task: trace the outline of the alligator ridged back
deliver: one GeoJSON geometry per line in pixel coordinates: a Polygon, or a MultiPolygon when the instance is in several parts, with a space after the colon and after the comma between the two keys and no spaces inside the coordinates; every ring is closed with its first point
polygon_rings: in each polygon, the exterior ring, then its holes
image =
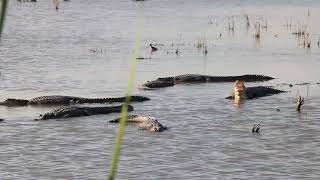
{"type": "Polygon", "coordinates": [[[240,80],[246,82],[253,82],[262,81],[266,81],[274,79],[274,78],[268,76],[260,75],[254,75],[246,74],[248,75],[234,76],[205,76],[205,77],[207,80],[207,82],[233,82],[237,80],[240,80]]]}
{"type": "MultiPolygon", "coordinates": [[[[78,117],[82,116],[86,116],[102,114],[107,114],[112,113],[121,112],[123,105],[118,105],[120,106],[112,106],[92,107],[79,107],[75,106],[61,107],[57,108],[50,112],[46,113],[42,116],[40,116],[40,119],[34,119],[37,120],[42,120],[59,118],[78,117]]],[[[128,111],[133,111],[133,106],[129,105],[128,106],[128,111]]]]}
{"type": "Polygon", "coordinates": [[[175,77],[171,76],[169,77],[161,77],[156,80],[165,81],[173,81],[175,77]]]}
{"type": "MultiPolygon", "coordinates": [[[[108,103],[119,102],[123,102],[125,101],[125,97],[105,98],[86,98],[70,96],[52,95],[50,96],[42,96],[31,99],[29,102],[30,105],[66,105],[73,104],[92,103],[108,103]]],[[[149,98],[141,96],[131,96],[130,102],[141,102],[145,101],[150,100],[149,98]]]]}
{"type": "Polygon", "coordinates": [[[205,75],[195,74],[182,74],[184,75],[179,75],[174,77],[174,81],[177,82],[206,82],[209,76],[205,75]]]}
{"type": "MultiPolygon", "coordinates": [[[[147,130],[153,132],[159,132],[163,131],[167,129],[167,127],[164,127],[161,123],[160,124],[156,118],[148,116],[134,115],[128,115],[127,118],[127,122],[130,123],[135,123],[138,128],[139,126],[139,129],[147,130]]],[[[114,123],[119,123],[121,118],[116,118],[116,119],[110,121],[108,122],[114,123]]]]}
{"type": "Polygon", "coordinates": [[[31,99],[29,102],[30,105],[55,105],[68,104],[77,103],[83,99],[83,98],[71,96],[52,95],[51,95],[49,96],[42,96],[31,99]]]}
{"type": "MultiPolygon", "coordinates": [[[[83,98],[78,102],[81,103],[112,103],[116,102],[123,103],[125,101],[125,97],[115,97],[113,98],[83,98]]],[[[150,100],[150,98],[142,96],[131,96],[130,98],[130,102],[141,102],[150,100]]]]}
{"type": "MultiPolygon", "coordinates": [[[[127,118],[127,122],[130,123],[139,123],[143,121],[143,120],[140,118],[144,116],[136,115],[128,115],[127,118]]],[[[108,121],[112,123],[116,123],[120,122],[121,117],[115,119],[108,121]]]]}
{"type": "MultiPolygon", "coordinates": [[[[179,83],[180,82],[233,82],[237,80],[241,80],[246,82],[265,81],[271,80],[275,78],[273,78],[268,76],[260,75],[253,75],[249,74],[238,76],[215,76],[196,74],[183,74],[174,77],[174,81],[179,83]]],[[[157,78],[160,79],[164,79],[162,78],[157,78]]]]}

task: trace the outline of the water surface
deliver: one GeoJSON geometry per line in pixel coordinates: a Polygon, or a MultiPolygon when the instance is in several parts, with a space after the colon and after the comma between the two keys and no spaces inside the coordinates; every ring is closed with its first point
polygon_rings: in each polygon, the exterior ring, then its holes
{"type": "MultiPolygon", "coordinates": [[[[127,85],[128,74],[133,46],[137,32],[141,35],[140,57],[150,57],[149,43],[159,44],[159,50],[151,55],[151,59],[139,61],[136,77],[135,87],[145,82],[159,77],[190,73],[218,75],[262,74],[276,77],[272,81],[261,83],[247,83],[246,86],[271,85],[290,92],[243,102],[239,105],[223,98],[230,94],[233,83],[177,85],[173,87],[152,91],[140,91],[135,88],[135,94],[147,96],[153,100],[142,103],[134,103],[135,114],[151,115],[157,117],[161,123],[171,128],[163,133],[152,133],[137,130],[134,126],[127,126],[117,179],[303,179],[317,179],[320,175],[319,119],[320,87],[319,83],[320,51],[316,44],[320,33],[318,21],[320,5],[318,1],[257,1],[245,0],[218,1],[202,0],[197,2],[188,0],[162,1],[151,0],[142,2],[118,0],[100,0],[92,1],[78,0],[80,1],[61,2],[59,11],[55,11],[51,1],[40,1],[36,3],[20,3],[16,1],[10,1],[7,19],[0,45],[0,101],[9,98],[31,98],[36,96],[57,94],[90,97],[123,96],[127,85]],[[312,40],[311,49],[301,47],[302,40],[291,34],[300,26],[306,24],[312,40]],[[294,102],[298,92],[308,98],[300,113],[296,112],[294,102]],[[267,23],[268,28],[262,30],[260,41],[253,38],[255,22],[267,23]],[[206,57],[195,45],[200,40],[205,39],[208,49],[206,57]],[[262,123],[262,131],[259,135],[250,133],[253,123],[262,123]],[[227,27],[233,16],[235,23],[235,32],[227,32],[227,27]],[[251,25],[248,30],[245,26],[245,13],[249,16],[251,25]],[[287,84],[312,83],[308,85],[294,85],[291,89],[287,84]],[[173,53],[178,47],[181,53],[178,57],[173,53]],[[291,20],[292,28],[286,26],[291,20]],[[94,53],[90,49],[101,51],[94,53]]],[[[7,119],[0,124],[0,179],[106,179],[108,173],[117,125],[106,123],[119,114],[104,115],[40,122],[32,121],[38,115],[52,109],[47,107],[0,107],[0,117],[7,119]]]]}

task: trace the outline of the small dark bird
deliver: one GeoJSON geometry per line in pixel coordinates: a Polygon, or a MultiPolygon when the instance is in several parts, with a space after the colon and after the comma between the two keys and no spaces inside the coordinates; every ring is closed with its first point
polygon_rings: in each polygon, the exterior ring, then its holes
{"type": "Polygon", "coordinates": [[[151,44],[150,45],[151,49],[151,52],[157,51],[159,49],[155,47],[151,44]]]}
{"type": "Polygon", "coordinates": [[[254,124],[253,128],[252,129],[252,133],[261,133],[259,132],[260,130],[260,123],[258,124],[254,124]]]}
{"type": "Polygon", "coordinates": [[[4,121],[5,120],[0,118],[0,122],[4,121]]]}

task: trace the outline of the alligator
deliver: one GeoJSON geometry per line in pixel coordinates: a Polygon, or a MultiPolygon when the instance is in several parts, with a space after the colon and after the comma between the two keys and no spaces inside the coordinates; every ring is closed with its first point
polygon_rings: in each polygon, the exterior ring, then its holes
{"type": "MultiPolygon", "coordinates": [[[[127,122],[130,123],[135,123],[138,127],[140,129],[144,130],[148,130],[151,132],[161,132],[167,129],[167,127],[160,124],[156,118],[150,116],[132,115],[128,115],[127,118],[127,122]]],[[[120,122],[120,118],[115,119],[108,122],[114,123],[116,123],[120,122]]]]}
{"type": "Polygon", "coordinates": [[[226,97],[226,99],[253,99],[261,97],[268,96],[281,93],[286,92],[281,90],[275,89],[269,86],[263,86],[249,87],[245,87],[243,82],[238,80],[235,83],[233,92],[231,96],[226,97]]]}
{"type": "MultiPolygon", "coordinates": [[[[122,112],[121,111],[124,105],[120,105],[118,106],[111,106],[91,107],[87,107],[75,106],[61,107],[57,108],[50,112],[48,112],[42,115],[42,113],[39,117],[39,119],[33,119],[36,120],[41,120],[56,119],[67,118],[76,117],[87,116],[103,114],[116,113],[122,112]]],[[[133,111],[133,106],[129,105],[128,106],[128,111],[133,111]]]]}
{"type": "MultiPolygon", "coordinates": [[[[0,102],[0,105],[11,106],[17,106],[36,105],[65,105],[74,104],[95,103],[109,103],[120,102],[120,103],[125,101],[125,97],[104,98],[88,98],[69,96],[54,95],[51,95],[47,96],[42,96],[33,98],[29,100],[21,99],[14,99],[10,98],[5,100],[5,101],[0,102]]],[[[131,96],[130,99],[131,102],[141,102],[145,101],[150,100],[148,97],[140,96],[131,96]]]]}
{"type": "Polygon", "coordinates": [[[248,82],[266,81],[274,79],[274,78],[268,76],[260,75],[250,75],[250,74],[238,76],[215,76],[196,74],[185,74],[183,75],[174,76],[168,77],[159,78],[157,79],[152,81],[148,81],[144,84],[139,87],[139,89],[143,89],[148,90],[157,88],[161,88],[173,86],[176,84],[183,83],[205,83],[210,82],[214,83],[223,82],[233,82],[237,80],[240,80],[248,82]]]}

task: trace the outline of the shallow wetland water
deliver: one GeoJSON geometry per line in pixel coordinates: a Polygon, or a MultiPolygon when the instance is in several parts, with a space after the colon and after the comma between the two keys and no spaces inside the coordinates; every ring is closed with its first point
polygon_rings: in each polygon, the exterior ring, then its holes
{"type": "MultiPolygon", "coordinates": [[[[239,105],[225,99],[231,92],[234,83],[187,84],[151,91],[135,90],[134,94],[150,97],[151,101],[132,104],[135,108],[134,114],[147,114],[158,118],[161,123],[170,127],[168,131],[153,133],[137,130],[136,126],[127,126],[118,172],[117,179],[288,179],[316,179],[320,177],[320,148],[319,144],[320,124],[320,71],[320,47],[316,44],[320,37],[320,2],[315,0],[272,1],[234,0],[228,1],[192,0],[149,0],[141,2],[122,0],[72,0],[68,2],[61,1],[59,10],[55,11],[51,1],[39,1],[35,3],[22,3],[12,0],[9,4],[5,27],[0,44],[0,101],[9,98],[31,98],[36,96],[57,94],[90,97],[123,96],[127,86],[128,72],[136,34],[140,32],[141,40],[140,57],[150,57],[149,43],[158,44],[159,50],[151,54],[151,59],[139,60],[135,82],[135,88],[147,81],[160,77],[191,73],[222,75],[260,74],[276,77],[271,81],[260,83],[246,83],[246,86],[269,85],[289,92],[281,94],[245,101],[239,105]],[[305,25],[310,34],[311,48],[303,47],[303,38],[292,34],[305,25]],[[308,97],[299,114],[295,109],[297,91],[303,96],[308,97]],[[254,38],[256,22],[268,27],[261,29],[259,40],[254,38]],[[195,46],[204,39],[209,53],[205,56],[202,49],[195,46]],[[260,134],[252,134],[251,129],[254,123],[262,124],[260,134]],[[232,18],[234,22],[234,31],[228,31],[228,23],[233,25],[232,18]],[[249,17],[250,27],[246,28],[245,14],[249,17]],[[180,52],[178,56],[174,53],[178,43],[180,52]],[[295,85],[301,83],[311,83],[306,85],[295,85]]],[[[0,107],[0,117],[5,119],[0,125],[0,179],[107,179],[117,125],[107,123],[119,114],[91,116],[65,120],[33,121],[38,115],[52,109],[45,107],[0,107]]]]}

